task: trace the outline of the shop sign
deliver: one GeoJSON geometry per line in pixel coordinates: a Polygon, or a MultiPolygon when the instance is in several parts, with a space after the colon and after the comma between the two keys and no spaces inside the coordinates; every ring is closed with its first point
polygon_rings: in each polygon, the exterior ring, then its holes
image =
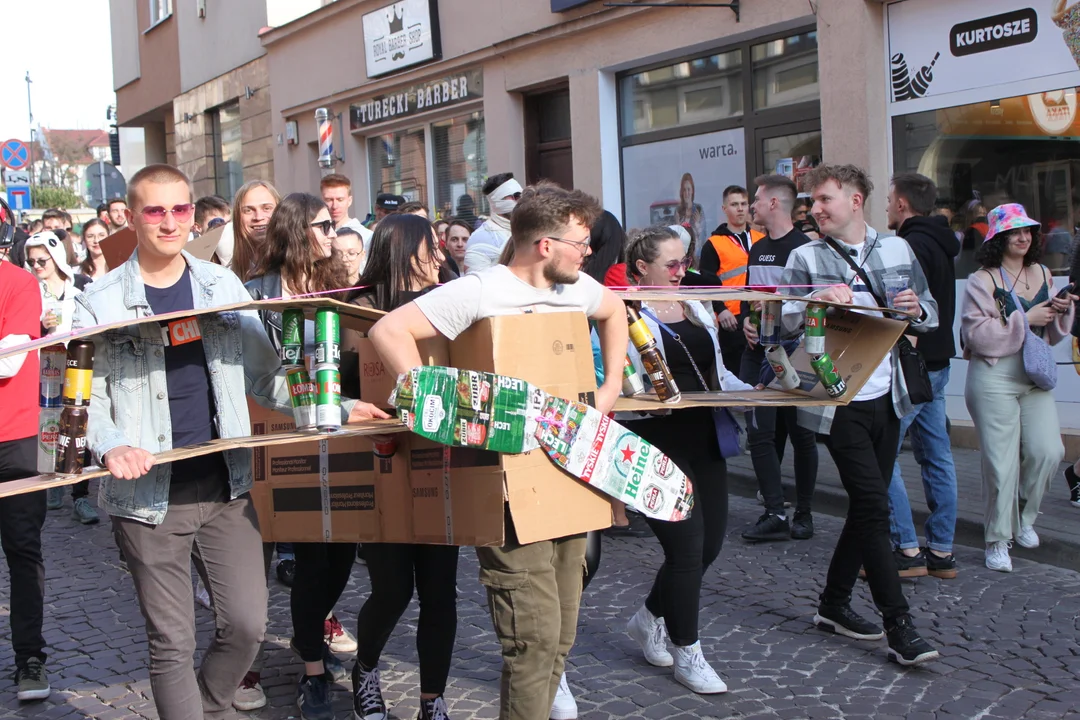
{"type": "Polygon", "coordinates": [[[1032,0],[961,0],[905,0],[887,5],[887,16],[890,63],[887,80],[893,103],[1051,76],[1046,87],[1057,88],[1080,85],[1080,4],[1064,3],[1060,12],[1054,12],[1055,3],[1032,0]]]}
{"type": "Polygon", "coordinates": [[[483,98],[483,71],[477,68],[456,73],[450,76],[383,95],[377,96],[350,107],[350,128],[354,131],[373,125],[437,109],[444,108],[483,98]]]}
{"type": "Polygon", "coordinates": [[[626,227],[645,227],[653,225],[687,224],[695,231],[698,253],[710,231],[726,220],[721,209],[723,190],[730,185],[745,185],[746,165],[744,129],[735,129],[629,146],[623,149],[624,218],[626,227]]]}
{"type": "Polygon", "coordinates": [[[1046,134],[1056,136],[1066,135],[1076,116],[1077,106],[1076,92],[1074,88],[1031,94],[1027,96],[1028,105],[1036,125],[1046,134]]]}
{"type": "Polygon", "coordinates": [[[367,76],[373,78],[425,62],[441,58],[441,47],[436,0],[400,0],[363,15],[362,21],[363,25],[367,76]]]}

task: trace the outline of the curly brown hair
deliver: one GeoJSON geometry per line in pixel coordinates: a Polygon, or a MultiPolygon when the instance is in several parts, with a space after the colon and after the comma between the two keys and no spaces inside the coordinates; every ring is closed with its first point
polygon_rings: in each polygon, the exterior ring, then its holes
{"type": "MultiPolygon", "coordinates": [[[[975,252],[975,259],[984,268],[996,268],[1001,267],[1002,261],[1009,242],[1014,235],[1018,233],[1020,229],[1014,229],[995,234],[991,239],[985,241],[975,252]]],[[[1043,249],[1042,239],[1038,227],[1031,227],[1031,243],[1023,259],[1023,266],[1028,266],[1040,263],[1043,249]]]]}

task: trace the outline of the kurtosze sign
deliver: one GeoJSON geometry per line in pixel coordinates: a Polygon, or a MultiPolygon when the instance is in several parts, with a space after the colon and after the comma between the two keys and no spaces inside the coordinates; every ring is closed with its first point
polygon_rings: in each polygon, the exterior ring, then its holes
{"type": "Polygon", "coordinates": [[[1080,85],[1080,3],[1069,0],[904,0],[886,5],[889,52],[888,79],[893,103],[912,102],[920,111],[945,106],[948,101],[925,101],[935,96],[963,93],[955,105],[1002,98],[1002,84],[1023,83],[1014,94],[1029,94],[1036,91],[1055,91],[1080,85]]]}
{"type": "Polygon", "coordinates": [[[483,97],[482,69],[475,69],[466,71],[438,80],[422,84],[394,93],[374,97],[367,101],[352,105],[350,109],[350,126],[353,131],[390,120],[406,117],[423,112],[451,106],[483,97]]]}

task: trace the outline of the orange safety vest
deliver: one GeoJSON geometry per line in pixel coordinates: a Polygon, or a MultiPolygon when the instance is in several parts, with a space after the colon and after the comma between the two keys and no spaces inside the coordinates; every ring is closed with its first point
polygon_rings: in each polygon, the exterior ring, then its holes
{"type": "MultiPolygon", "coordinates": [[[[742,286],[746,284],[748,255],[736,238],[730,235],[719,234],[710,236],[709,242],[716,252],[719,259],[719,269],[717,275],[723,285],[742,286]]],[[[725,305],[734,315],[738,316],[740,312],[740,301],[727,301],[725,305]]],[[[763,238],[765,234],[750,228],[750,244],[752,245],[763,238]]]]}

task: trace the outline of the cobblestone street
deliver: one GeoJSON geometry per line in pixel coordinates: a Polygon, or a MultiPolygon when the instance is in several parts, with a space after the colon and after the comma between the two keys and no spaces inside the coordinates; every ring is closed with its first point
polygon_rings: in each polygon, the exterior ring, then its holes
{"type": "MultiPolygon", "coordinates": [[[[705,580],[701,635],[706,655],[731,687],[726,696],[698,697],[674,682],[670,671],[648,666],[622,629],[640,604],[661,558],[655,539],[605,539],[601,570],[584,597],[577,644],[570,658],[569,684],[576,691],[582,718],[859,718],[929,720],[937,718],[1032,719],[1080,718],[1078,639],[1080,632],[1080,573],[1024,560],[1024,550],[1013,549],[1015,572],[1008,576],[984,569],[981,551],[960,548],[961,574],[954,582],[927,577],[904,583],[919,629],[941,649],[942,661],[908,672],[885,660],[885,643],[860,643],[821,633],[810,623],[840,519],[817,515],[817,535],[812,541],[746,546],[737,535],[760,511],[753,501],[732,497],[729,542],[705,580]]],[[[47,574],[46,636],[53,693],[48,702],[19,706],[9,678],[0,697],[0,718],[157,718],[149,694],[144,631],[129,575],[120,567],[107,522],[86,528],[71,521],[69,497],[64,510],[50,512],[45,531],[47,574]]],[[[499,656],[477,577],[475,556],[466,548],[461,561],[458,646],[447,697],[454,719],[496,717],[499,656]]],[[[294,681],[300,665],[287,647],[290,630],[286,589],[272,582],[268,666],[262,677],[271,705],[253,718],[296,717],[294,681]]],[[[417,711],[418,677],[413,643],[416,615],[415,603],[399,626],[384,655],[384,690],[394,718],[414,718],[417,711]]],[[[360,564],[336,612],[349,627],[366,593],[367,574],[360,564]]],[[[335,699],[339,718],[352,717],[348,687],[341,685],[335,699]]],[[[200,647],[204,647],[212,627],[212,614],[199,607],[200,647]]],[[[0,667],[12,667],[11,641],[3,627],[0,667]]],[[[869,593],[860,585],[855,609],[870,613],[869,593]]],[[[6,608],[6,565],[0,575],[6,608]]]]}

